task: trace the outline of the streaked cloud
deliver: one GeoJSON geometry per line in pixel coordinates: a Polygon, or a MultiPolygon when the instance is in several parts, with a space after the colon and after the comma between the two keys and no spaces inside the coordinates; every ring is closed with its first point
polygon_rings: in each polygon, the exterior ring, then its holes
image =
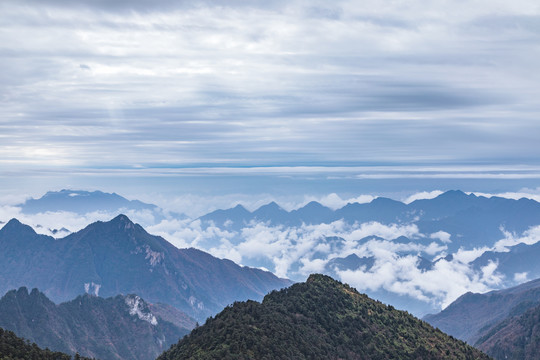
{"type": "Polygon", "coordinates": [[[539,53],[538,8],[532,0],[512,3],[479,0],[449,5],[446,1],[394,3],[338,1],[331,4],[320,1],[222,2],[124,1],[24,1],[1,3],[0,51],[3,67],[0,82],[2,93],[0,165],[3,169],[121,169],[158,169],[183,167],[336,166],[435,164],[494,164],[500,166],[516,163],[536,165],[538,122],[538,61],[534,61],[539,53]]]}

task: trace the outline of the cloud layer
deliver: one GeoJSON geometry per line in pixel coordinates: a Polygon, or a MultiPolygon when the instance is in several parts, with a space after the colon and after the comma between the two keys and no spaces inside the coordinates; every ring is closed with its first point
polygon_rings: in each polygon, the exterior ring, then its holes
{"type": "MultiPolygon", "coordinates": [[[[161,236],[180,248],[191,247],[199,248],[221,258],[226,258],[241,264],[269,269],[279,276],[302,280],[309,274],[315,272],[329,273],[365,292],[372,293],[383,291],[412,298],[426,303],[434,309],[444,307],[466,291],[483,292],[513,283],[525,281],[529,275],[525,272],[504,275],[499,272],[497,261],[490,261],[478,267],[472,262],[487,251],[506,252],[509,247],[519,244],[537,244],[540,240],[540,226],[533,226],[521,233],[511,233],[500,227],[500,238],[491,245],[478,248],[461,247],[456,251],[450,249],[454,242],[459,240],[459,234],[433,229],[431,233],[422,233],[414,222],[384,224],[374,221],[361,223],[339,220],[327,223],[288,226],[256,221],[238,227],[228,220],[220,227],[211,222],[193,218],[177,218],[172,211],[163,211],[165,218],[158,218],[150,211],[125,211],[133,221],[144,226],[149,233],[161,236]],[[353,254],[359,259],[357,264],[344,268],[338,263],[353,254]]],[[[80,214],[65,212],[49,212],[29,215],[22,213],[19,207],[11,204],[19,197],[8,197],[0,208],[0,220],[5,221],[13,217],[32,226],[39,233],[63,237],[69,232],[63,231],[53,234],[52,230],[65,228],[69,231],[78,231],[90,223],[100,220],[107,221],[118,214],[103,212],[80,214]]],[[[348,202],[369,200],[370,196],[360,196],[344,199],[334,193],[319,197],[307,196],[298,202],[289,202],[291,210],[309,201],[320,200],[338,206],[348,202]]],[[[232,196],[210,197],[192,196],[191,204],[201,203],[201,209],[217,203],[233,205],[238,201],[232,196]]],[[[440,191],[413,194],[408,199],[429,198],[440,191]]],[[[525,189],[518,194],[534,197],[537,191],[525,189]]],[[[263,199],[250,199],[252,209],[259,206],[263,199]]],[[[187,200],[182,196],[183,201],[171,199],[170,205],[187,200]]],[[[514,198],[514,193],[502,195],[514,198]]],[[[248,196],[241,201],[249,201],[248,196]]]]}
{"type": "Polygon", "coordinates": [[[152,1],[23,1],[0,3],[0,57],[3,69],[0,78],[0,167],[14,172],[29,169],[157,169],[190,166],[233,166],[415,164],[516,163],[537,165],[538,101],[540,40],[538,4],[531,0],[509,2],[478,0],[464,2],[432,1],[385,2],[373,1],[269,1],[198,2],[152,1]]]}

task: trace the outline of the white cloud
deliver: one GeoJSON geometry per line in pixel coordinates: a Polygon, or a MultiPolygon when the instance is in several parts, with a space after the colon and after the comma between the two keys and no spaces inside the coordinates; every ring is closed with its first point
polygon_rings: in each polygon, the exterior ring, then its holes
{"type": "Polygon", "coordinates": [[[496,263],[490,263],[478,272],[473,271],[469,266],[458,261],[447,261],[443,259],[435,263],[431,270],[421,271],[417,267],[417,257],[410,255],[400,257],[386,257],[385,261],[378,261],[370,271],[363,269],[355,270],[337,271],[341,280],[350,284],[360,290],[376,291],[382,289],[403,295],[407,295],[422,301],[428,302],[440,307],[444,308],[464,293],[468,291],[479,292],[485,292],[500,284],[502,280],[502,276],[496,273],[496,263]]]}
{"type": "Polygon", "coordinates": [[[328,260],[322,259],[313,259],[311,260],[306,258],[302,258],[301,257],[300,262],[302,265],[299,271],[301,274],[308,275],[314,273],[320,273],[324,272],[326,264],[327,264],[328,260]]]}
{"type": "Polygon", "coordinates": [[[443,231],[440,231],[430,234],[430,238],[433,239],[437,239],[442,242],[445,243],[451,243],[451,234],[448,233],[443,231]]]}
{"type": "Polygon", "coordinates": [[[356,197],[343,199],[337,193],[332,193],[321,197],[307,196],[304,202],[296,207],[297,208],[304,206],[311,201],[315,201],[333,210],[341,208],[350,203],[368,203],[374,200],[377,197],[375,196],[364,194],[356,197]]]}
{"type": "Polygon", "coordinates": [[[428,199],[432,199],[435,198],[443,193],[443,191],[437,190],[433,190],[435,191],[425,192],[421,192],[411,195],[403,201],[404,203],[409,204],[416,200],[428,199]]]}
{"type": "MultiPolygon", "coordinates": [[[[61,232],[55,235],[50,231],[65,228],[72,232],[79,231],[91,223],[98,221],[108,221],[118,214],[103,212],[93,212],[82,215],[69,212],[49,212],[34,214],[26,214],[22,213],[20,208],[16,207],[4,206],[0,208],[0,220],[5,222],[12,218],[16,218],[22,223],[31,226],[37,233],[47,235],[58,237],[65,236],[66,232],[61,232]]],[[[142,213],[141,218],[146,217],[142,213]]]]}
{"type": "Polygon", "coordinates": [[[523,272],[521,273],[515,273],[514,276],[514,281],[517,283],[522,283],[527,281],[528,279],[528,272],[523,272]]]}
{"type": "Polygon", "coordinates": [[[507,252],[509,247],[522,243],[524,244],[531,245],[535,244],[540,241],[540,225],[529,228],[520,236],[518,236],[505,230],[504,228],[501,228],[501,232],[504,234],[504,238],[496,242],[493,247],[493,251],[500,252],[507,252]]]}
{"type": "Polygon", "coordinates": [[[462,248],[459,248],[458,251],[453,254],[452,255],[454,260],[463,264],[468,264],[470,263],[479,257],[485,252],[490,250],[490,248],[488,247],[481,247],[483,248],[478,248],[468,249],[466,250],[462,248]]]}
{"type": "Polygon", "coordinates": [[[370,236],[377,236],[386,239],[395,239],[402,236],[409,238],[416,238],[420,236],[419,230],[416,224],[409,224],[401,225],[395,224],[385,225],[375,221],[373,222],[363,223],[358,226],[355,226],[355,230],[344,236],[346,240],[358,240],[370,236]]]}
{"type": "Polygon", "coordinates": [[[493,193],[475,192],[471,192],[477,196],[482,196],[490,198],[493,197],[499,197],[516,200],[523,199],[521,198],[534,200],[540,203],[540,188],[536,189],[523,189],[522,191],[514,192],[493,193]]]}

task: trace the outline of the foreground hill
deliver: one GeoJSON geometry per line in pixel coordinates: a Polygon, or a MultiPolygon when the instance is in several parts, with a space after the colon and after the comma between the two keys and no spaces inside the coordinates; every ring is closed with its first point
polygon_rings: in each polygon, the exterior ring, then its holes
{"type": "Polygon", "coordinates": [[[486,355],[468,345],[445,334],[405,312],[396,310],[359,293],[352,288],[323,275],[311,275],[305,283],[299,283],[280,291],[275,291],[266,296],[262,303],[252,301],[236,303],[215,316],[160,356],[157,360],[200,359],[391,359],[489,359],[486,355]]]}
{"type": "Polygon", "coordinates": [[[540,358],[540,305],[530,309],[521,315],[509,318],[490,329],[483,337],[479,339],[475,346],[484,351],[493,357],[498,360],[510,359],[511,360],[534,360],[540,358]]]}
{"type": "Polygon", "coordinates": [[[187,334],[195,325],[193,320],[188,328],[179,327],[163,319],[151,311],[147,303],[136,295],[118,296],[105,299],[87,294],[57,306],[35,288],[30,294],[25,287],[8,292],[0,301],[0,326],[34,342],[43,347],[72,354],[78,353],[85,356],[94,357],[104,360],[115,359],[148,360],[153,359],[181,337],[187,334]]]}
{"type": "Polygon", "coordinates": [[[467,293],[463,295],[438,314],[424,316],[424,320],[450,334],[471,344],[476,343],[480,337],[485,336],[485,332],[500,322],[512,316],[520,315],[524,312],[540,303],[540,278],[508,289],[493,291],[483,294],[467,293]]]}
{"type": "MultiPolygon", "coordinates": [[[[0,359],[5,360],[21,360],[25,359],[38,360],[71,360],[72,358],[70,355],[59,352],[52,351],[48,349],[40,349],[35,343],[31,343],[17,336],[11,331],[0,328],[0,359]]],[[[82,360],[87,359],[76,355],[75,359],[82,360]]]]}
{"type": "Polygon", "coordinates": [[[178,249],[161,237],[148,234],[141,226],[132,222],[123,214],[108,222],[96,222],[78,232],[61,239],[36,234],[32,228],[12,218],[0,231],[0,293],[23,286],[40,289],[55,302],[67,301],[84,292],[107,297],[122,294],[135,293],[153,303],[170,304],[201,321],[221,310],[225,306],[237,300],[260,299],[269,291],[291,285],[290,281],[278,278],[269,272],[240,266],[229,260],[222,260],[196,249],[178,249]]]}

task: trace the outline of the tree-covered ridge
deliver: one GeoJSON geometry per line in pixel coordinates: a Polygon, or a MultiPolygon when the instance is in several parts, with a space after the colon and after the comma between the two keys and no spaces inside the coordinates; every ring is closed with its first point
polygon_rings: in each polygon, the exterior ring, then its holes
{"type": "Polygon", "coordinates": [[[238,302],[228,307],[187,336],[158,358],[158,360],[201,359],[406,359],[489,359],[486,355],[468,345],[443,333],[409,314],[371,299],[348,286],[323,275],[311,275],[306,283],[299,283],[280,291],[274,291],[265,297],[262,303],[252,301],[238,302]]]}
{"type": "MultiPolygon", "coordinates": [[[[0,360],[72,360],[71,356],[67,354],[59,352],[55,352],[48,349],[40,349],[35,343],[31,343],[28,341],[18,337],[13,332],[0,328],[0,360]]],[[[78,360],[78,359],[82,360],[89,359],[76,355],[74,359],[78,360]]]]}
{"type": "Polygon", "coordinates": [[[479,339],[475,346],[481,349],[496,359],[527,360],[532,360],[540,358],[540,306],[536,306],[528,310],[523,314],[511,317],[492,327],[483,337],[479,339]]]}

